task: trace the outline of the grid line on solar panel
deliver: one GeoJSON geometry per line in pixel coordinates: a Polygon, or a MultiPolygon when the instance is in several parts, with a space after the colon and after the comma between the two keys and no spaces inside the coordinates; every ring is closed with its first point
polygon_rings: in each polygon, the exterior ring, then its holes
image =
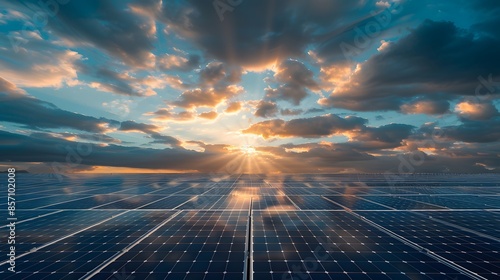
{"type": "MultiPolygon", "coordinates": [[[[123,214],[127,212],[107,211],[91,211],[92,215],[84,212],[86,211],[62,211],[62,212],[37,219],[18,225],[16,239],[16,248],[17,254],[16,259],[19,259],[36,251],[61,241],[73,235],[99,225],[123,214]]],[[[8,261],[3,261],[0,265],[5,265],[8,261]]]]}
{"type": "Polygon", "coordinates": [[[446,277],[461,276],[458,272],[404,244],[382,232],[352,215],[342,211],[253,211],[253,228],[252,233],[253,243],[253,273],[254,279],[317,279],[334,279],[346,273],[354,279],[417,279],[431,279],[437,277],[446,277]]]}
{"type": "MultiPolygon", "coordinates": [[[[23,210],[20,209],[16,210],[16,224],[24,223],[32,220],[44,217],[50,215],[62,212],[62,210],[23,210]]],[[[0,228],[9,227],[9,223],[5,225],[1,225],[0,228]]]]}
{"type": "Polygon", "coordinates": [[[362,198],[372,202],[376,202],[378,203],[394,209],[400,210],[423,209],[446,209],[443,207],[441,207],[430,204],[428,204],[411,200],[404,199],[404,197],[394,196],[362,196],[362,198]]]}
{"type": "Polygon", "coordinates": [[[500,209],[500,199],[498,199],[498,196],[480,195],[473,195],[467,194],[469,195],[451,195],[443,196],[447,199],[464,202],[470,203],[481,204],[484,208],[495,209],[500,209]]]}
{"type": "Polygon", "coordinates": [[[256,210],[269,210],[267,211],[275,210],[279,211],[286,210],[298,210],[289,199],[288,200],[286,196],[254,196],[252,202],[252,208],[256,210]]]}
{"type": "Polygon", "coordinates": [[[441,258],[447,262],[471,273],[481,279],[489,279],[500,278],[497,271],[500,271],[500,243],[438,222],[412,212],[400,211],[384,212],[386,211],[372,212],[365,212],[359,211],[357,213],[366,219],[403,238],[425,249],[428,254],[433,254],[441,258]]]}
{"type": "Polygon", "coordinates": [[[360,197],[349,195],[345,195],[343,196],[324,196],[326,199],[347,208],[353,210],[387,210],[391,209],[390,207],[382,205],[377,203],[362,199],[360,197]]]}
{"type": "Polygon", "coordinates": [[[154,231],[138,244],[129,249],[125,253],[102,268],[95,276],[99,279],[111,279],[115,271],[126,271],[140,279],[191,279],[191,277],[198,279],[242,279],[245,266],[246,235],[247,231],[249,211],[193,211],[183,210],[169,221],[154,231]]]}
{"type": "Polygon", "coordinates": [[[500,240],[500,217],[489,211],[433,211],[431,212],[420,212],[418,213],[426,216],[431,219],[453,226],[470,231],[488,238],[495,239],[498,243],[500,240]]]}
{"type": "Polygon", "coordinates": [[[298,209],[302,209],[309,210],[313,209],[320,210],[343,210],[343,207],[342,207],[327,200],[320,196],[288,196],[289,199],[294,202],[298,209]]]}
{"type": "MultiPolygon", "coordinates": [[[[20,263],[17,267],[17,273],[10,278],[17,278],[37,273],[52,273],[54,278],[61,279],[65,276],[70,276],[74,279],[84,276],[89,271],[107,261],[120,251],[125,249],[146,234],[152,229],[173,214],[173,211],[157,212],[135,211],[130,211],[98,225],[75,234],[64,241],[50,244],[42,249],[32,253],[28,259],[20,263]]],[[[3,279],[11,279],[7,277],[3,279]]]]}
{"type": "Polygon", "coordinates": [[[488,209],[479,203],[473,203],[464,201],[460,201],[444,198],[447,196],[424,195],[417,196],[405,196],[405,199],[422,202],[433,205],[443,207],[450,209],[488,209]]]}

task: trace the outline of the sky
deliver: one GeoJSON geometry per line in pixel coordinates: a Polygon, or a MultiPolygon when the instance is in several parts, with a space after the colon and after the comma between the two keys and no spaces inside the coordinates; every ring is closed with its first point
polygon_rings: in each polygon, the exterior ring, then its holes
{"type": "Polygon", "coordinates": [[[498,172],[500,168],[500,119],[498,98],[500,91],[500,2],[496,0],[377,0],[303,0],[248,0],[122,1],[72,0],[0,1],[0,170],[13,166],[33,172],[74,173],[147,172],[282,173],[375,173],[498,172]]]}

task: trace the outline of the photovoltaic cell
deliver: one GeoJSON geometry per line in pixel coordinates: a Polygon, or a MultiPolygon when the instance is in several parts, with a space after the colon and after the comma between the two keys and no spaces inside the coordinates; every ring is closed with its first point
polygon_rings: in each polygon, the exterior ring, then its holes
{"type": "Polygon", "coordinates": [[[459,276],[457,272],[450,268],[404,244],[349,214],[345,212],[333,211],[292,211],[280,212],[254,211],[253,216],[253,277],[260,280],[269,279],[445,279],[459,276]]]}
{"type": "MultiPolygon", "coordinates": [[[[60,181],[54,177],[19,173],[18,204],[16,232],[19,275],[7,274],[4,257],[0,279],[184,279],[247,279],[252,275],[256,280],[273,279],[470,279],[499,279],[499,261],[500,177],[496,175],[406,175],[388,179],[383,175],[356,174],[288,175],[251,175],[223,176],[196,174],[72,175],[60,181]]],[[[5,246],[0,253],[5,256],[5,246]]]]}
{"type": "Polygon", "coordinates": [[[404,197],[386,196],[363,196],[364,199],[378,203],[396,209],[400,210],[423,209],[445,209],[445,208],[430,204],[426,204],[424,203],[406,199],[404,197]]]}
{"type": "Polygon", "coordinates": [[[127,212],[108,221],[78,233],[59,242],[48,246],[30,254],[24,257],[25,260],[18,260],[17,273],[9,276],[6,272],[8,264],[0,266],[0,268],[3,273],[2,279],[42,279],[47,276],[50,279],[77,279],[85,275],[96,267],[107,261],[114,255],[133,243],[141,236],[172,215],[174,211],[156,211],[152,212],[142,211],[127,212]]]}
{"type": "Polygon", "coordinates": [[[427,250],[435,253],[446,259],[459,265],[487,279],[498,279],[500,270],[500,261],[499,257],[500,247],[500,242],[496,241],[450,226],[435,221],[417,213],[399,211],[393,212],[378,211],[376,212],[365,212],[359,213],[364,217],[405,238],[421,246],[427,250]]]}
{"type": "Polygon", "coordinates": [[[386,210],[390,209],[389,207],[381,205],[365,200],[361,197],[359,197],[351,195],[346,195],[342,196],[325,196],[326,199],[333,201],[350,209],[355,210],[386,210]]]}
{"type": "Polygon", "coordinates": [[[134,272],[135,279],[166,279],[170,280],[205,279],[243,279],[245,266],[246,235],[248,224],[248,210],[246,211],[185,211],[154,232],[139,244],[133,247],[118,259],[110,263],[101,270],[95,279],[111,279],[116,271],[134,272]]]}

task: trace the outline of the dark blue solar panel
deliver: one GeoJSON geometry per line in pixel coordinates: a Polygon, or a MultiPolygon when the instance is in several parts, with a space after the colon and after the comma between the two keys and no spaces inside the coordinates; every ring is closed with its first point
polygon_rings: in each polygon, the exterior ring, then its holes
{"type": "Polygon", "coordinates": [[[18,275],[7,274],[4,257],[0,279],[198,279],[275,279],[472,279],[499,279],[500,240],[500,177],[492,175],[459,175],[451,177],[443,175],[409,175],[397,181],[388,181],[384,176],[339,174],[266,176],[258,175],[224,176],[197,174],[98,175],[70,175],[61,182],[54,177],[23,174],[17,202],[20,209],[16,213],[18,275]]]}
{"type": "Polygon", "coordinates": [[[438,255],[487,279],[499,278],[500,266],[500,241],[494,240],[468,232],[452,226],[444,224],[417,213],[397,211],[393,212],[378,211],[376,212],[362,212],[360,215],[407,239],[438,255]]]}

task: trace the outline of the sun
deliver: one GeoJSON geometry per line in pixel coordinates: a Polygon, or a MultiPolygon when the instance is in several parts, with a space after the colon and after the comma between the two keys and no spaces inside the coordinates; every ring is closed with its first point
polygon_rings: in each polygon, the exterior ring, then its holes
{"type": "Polygon", "coordinates": [[[240,149],[240,151],[244,154],[248,156],[253,156],[257,154],[257,150],[253,147],[249,146],[242,146],[240,149]]]}

